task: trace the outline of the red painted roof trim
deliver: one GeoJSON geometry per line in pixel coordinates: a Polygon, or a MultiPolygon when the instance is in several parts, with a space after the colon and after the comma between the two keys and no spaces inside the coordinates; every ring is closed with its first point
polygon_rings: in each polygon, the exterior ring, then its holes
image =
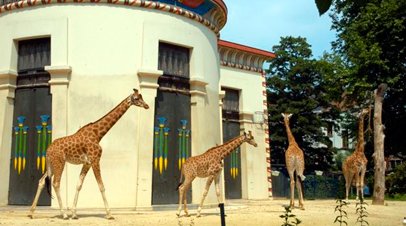
{"type": "Polygon", "coordinates": [[[224,0],[213,0],[213,2],[214,2],[222,8],[225,13],[226,16],[228,14],[228,10],[224,2],[222,1],[224,0]]]}
{"type": "Polygon", "coordinates": [[[247,52],[271,58],[275,58],[276,56],[274,53],[267,51],[251,47],[235,43],[223,40],[219,40],[218,43],[219,46],[227,47],[236,49],[247,52]]]}

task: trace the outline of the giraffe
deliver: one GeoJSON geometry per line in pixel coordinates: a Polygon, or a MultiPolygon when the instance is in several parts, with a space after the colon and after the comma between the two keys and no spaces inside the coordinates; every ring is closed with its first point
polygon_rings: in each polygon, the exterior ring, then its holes
{"type": "Polygon", "coordinates": [[[303,152],[296,142],[289,125],[289,121],[292,114],[288,113],[282,113],[282,117],[283,117],[289,144],[287,149],[285,152],[285,161],[287,169],[290,179],[290,207],[293,208],[294,206],[294,197],[295,175],[296,171],[296,187],[298,192],[299,198],[299,208],[304,210],[303,196],[302,185],[302,181],[306,178],[303,174],[304,170],[304,156],[303,152]]]}
{"type": "Polygon", "coordinates": [[[184,207],[185,215],[188,216],[187,201],[186,194],[191,185],[192,181],[197,177],[203,178],[207,178],[206,186],[197,211],[197,217],[200,217],[200,213],[203,205],[204,200],[214,179],[217,198],[219,203],[222,203],[222,199],[220,195],[220,186],[219,184],[220,176],[223,166],[223,159],[243,143],[245,142],[256,147],[258,147],[250,130],[248,134],[244,132],[243,134],[234,138],[222,145],[219,145],[211,148],[201,155],[191,157],[186,160],[181,169],[181,174],[180,183],[178,187],[179,191],[179,205],[177,214],[179,217],[182,209],[182,200],[184,203],[184,207]],[[184,180],[182,184],[182,178],[184,175],[184,180]]]}
{"type": "Polygon", "coordinates": [[[358,201],[359,195],[360,192],[363,199],[363,194],[364,180],[366,169],[367,163],[368,161],[364,153],[364,148],[365,144],[364,137],[364,119],[367,113],[369,113],[369,109],[365,108],[367,109],[363,109],[359,115],[358,130],[358,135],[357,144],[354,152],[343,162],[342,169],[346,183],[345,185],[346,189],[346,199],[348,202],[349,190],[352,184],[354,177],[355,179],[356,191],[356,198],[358,201]]]}
{"type": "Polygon", "coordinates": [[[72,211],[72,218],[77,220],[76,209],[79,193],[82,187],[83,182],[90,168],[92,168],[103,199],[106,212],[106,219],[114,219],[110,212],[107,200],[105,196],[105,189],[102,180],[99,163],[102,153],[102,149],[99,143],[103,137],[121,117],[128,109],[132,105],[148,109],[149,107],[144,101],[138,90],[134,89],[134,93],[127,97],[118,105],[104,116],[95,122],[90,123],[78,130],[75,134],[57,139],[52,142],[48,148],[46,154],[47,170],[39,181],[37,192],[33,202],[28,216],[32,218],[37,204],[38,199],[46,182],[48,191],[50,192],[50,180],[53,175],[53,182],[52,184],[56,194],[63,219],[67,219],[68,217],[64,209],[60,193],[60,182],[63,170],[66,162],[77,165],[83,164],[76,190],[72,211]]]}

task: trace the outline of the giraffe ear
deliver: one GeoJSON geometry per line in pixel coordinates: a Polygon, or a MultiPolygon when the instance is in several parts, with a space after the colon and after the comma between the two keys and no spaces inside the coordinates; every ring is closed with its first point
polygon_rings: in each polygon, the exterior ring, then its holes
{"type": "Polygon", "coordinates": [[[285,114],[283,113],[281,113],[282,117],[285,117],[285,114]]]}
{"type": "Polygon", "coordinates": [[[288,114],[288,118],[290,118],[292,115],[293,114],[288,114]]]}

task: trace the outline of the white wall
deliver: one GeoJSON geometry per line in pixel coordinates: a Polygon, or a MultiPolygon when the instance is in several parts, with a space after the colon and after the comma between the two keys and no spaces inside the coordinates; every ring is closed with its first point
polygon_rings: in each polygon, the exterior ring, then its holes
{"type": "Polygon", "coordinates": [[[250,115],[257,111],[264,112],[264,107],[263,103],[264,99],[263,93],[264,87],[261,85],[264,80],[260,73],[221,66],[220,75],[220,87],[225,87],[240,90],[240,115],[243,114],[243,119],[240,123],[242,128],[243,128],[247,131],[251,130],[258,145],[256,148],[246,144],[242,146],[241,158],[242,164],[242,192],[243,198],[252,199],[263,199],[268,198],[267,165],[266,160],[267,155],[265,150],[267,146],[265,140],[267,136],[265,132],[265,125],[257,124],[252,123],[251,117],[250,115]]]}
{"type": "MultiPolygon", "coordinates": [[[[218,123],[208,127],[204,124],[209,120],[219,121],[218,96],[219,71],[216,35],[204,25],[181,16],[159,11],[133,7],[81,4],[60,4],[19,10],[1,15],[0,20],[0,71],[17,70],[15,41],[44,36],[51,36],[51,67],[71,67],[71,73],[66,78],[66,90],[53,89],[53,117],[58,118],[58,122],[54,122],[54,138],[74,133],[81,127],[100,118],[131,93],[133,88],[140,88],[138,71],[157,71],[158,49],[159,40],[191,48],[191,80],[198,80],[207,83],[202,94],[191,96],[194,102],[192,106],[193,154],[199,154],[220,142],[220,128],[218,123]],[[67,112],[59,112],[55,103],[63,104],[67,112]],[[56,97],[60,100],[65,96],[67,101],[54,100],[56,97]]],[[[110,207],[147,207],[151,205],[151,198],[152,170],[146,167],[139,167],[141,163],[152,166],[152,142],[146,142],[146,145],[137,145],[145,139],[152,140],[153,118],[149,117],[151,128],[138,128],[139,124],[143,123],[142,115],[154,115],[154,105],[152,96],[149,110],[143,110],[132,107],[109,132],[102,140],[103,154],[101,161],[102,174],[110,207]]],[[[78,207],[104,207],[93,173],[89,173],[85,181],[79,198],[78,207]]],[[[71,207],[81,166],[68,165],[62,178],[61,191],[63,201],[71,207]]],[[[194,203],[198,202],[202,191],[201,187],[194,187],[194,203]]],[[[57,206],[57,202],[53,200],[52,206],[57,206]]],[[[3,183],[0,188],[8,186],[3,183]]]]}

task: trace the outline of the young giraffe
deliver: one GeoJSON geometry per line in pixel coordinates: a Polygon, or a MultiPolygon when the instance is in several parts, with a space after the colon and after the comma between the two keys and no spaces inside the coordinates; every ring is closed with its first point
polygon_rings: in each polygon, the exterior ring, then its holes
{"type": "Polygon", "coordinates": [[[304,156],[303,152],[296,142],[294,137],[290,129],[289,120],[292,115],[293,114],[283,113],[282,114],[284,121],[288,138],[289,145],[285,153],[285,161],[287,169],[290,179],[290,205],[293,209],[294,205],[294,197],[295,175],[296,171],[296,186],[299,196],[299,208],[304,210],[303,196],[302,185],[302,181],[306,178],[303,174],[304,170],[304,156]]]}
{"type": "Polygon", "coordinates": [[[204,153],[200,155],[189,158],[186,161],[183,165],[181,171],[180,185],[178,186],[179,192],[179,206],[177,215],[180,216],[182,208],[182,200],[184,203],[184,211],[186,216],[188,216],[187,201],[186,194],[191,185],[192,181],[197,177],[204,178],[208,177],[205,188],[197,213],[197,217],[200,217],[200,214],[203,204],[205,198],[212,182],[215,181],[216,193],[219,203],[222,203],[219,184],[220,174],[223,167],[222,160],[243,143],[246,142],[256,147],[258,147],[250,130],[248,134],[245,133],[234,138],[222,145],[216,146],[211,148],[204,153]],[[182,179],[183,175],[185,179],[182,184],[182,179]]]}
{"type": "Polygon", "coordinates": [[[50,178],[54,176],[52,184],[56,193],[61,213],[64,219],[69,218],[64,210],[60,193],[60,182],[63,170],[66,162],[73,164],[83,164],[76,190],[72,211],[72,218],[77,220],[76,208],[79,192],[81,189],[84,179],[90,168],[92,168],[100,190],[104,203],[107,215],[106,216],[107,219],[114,219],[111,215],[105,195],[105,189],[102,180],[99,163],[102,153],[102,149],[99,143],[103,137],[121,117],[131,105],[133,105],[147,109],[150,107],[144,101],[141,94],[138,93],[138,90],[134,89],[134,93],[126,98],[112,110],[96,122],[90,123],[78,130],[75,134],[57,139],[51,143],[47,150],[46,158],[47,164],[47,170],[40,180],[35,198],[31,207],[29,217],[32,218],[41,192],[46,182],[48,190],[50,192],[50,178]]]}
{"type": "Polygon", "coordinates": [[[346,183],[346,199],[348,202],[349,190],[352,184],[354,177],[355,179],[356,191],[356,198],[358,201],[359,195],[360,192],[363,199],[363,194],[364,180],[366,169],[367,163],[368,161],[364,153],[364,147],[365,143],[364,138],[364,119],[366,114],[369,113],[369,109],[363,109],[359,116],[358,135],[357,144],[354,153],[349,156],[344,162],[342,166],[342,169],[346,183]]]}

